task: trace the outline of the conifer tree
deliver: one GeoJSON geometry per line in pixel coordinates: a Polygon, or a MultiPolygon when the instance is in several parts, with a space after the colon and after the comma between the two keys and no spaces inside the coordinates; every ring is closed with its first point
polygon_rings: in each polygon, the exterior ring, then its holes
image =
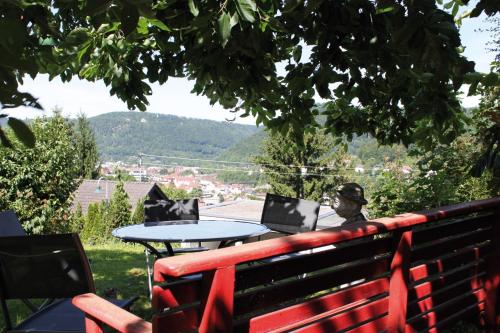
{"type": "Polygon", "coordinates": [[[124,183],[120,181],[117,185],[113,193],[111,200],[109,204],[109,209],[107,218],[108,224],[111,230],[115,228],[129,224],[131,220],[131,216],[130,212],[131,208],[128,195],[124,189],[124,183]]]}
{"type": "Polygon", "coordinates": [[[90,126],[89,121],[83,113],[78,116],[75,126],[75,144],[78,156],[78,163],[80,176],[86,179],[95,179],[99,173],[99,155],[94,133],[90,126]]]}
{"type": "Polygon", "coordinates": [[[270,134],[263,143],[262,154],[254,158],[254,161],[260,165],[273,192],[285,196],[319,201],[323,196],[333,191],[334,187],[345,180],[342,170],[346,167],[342,167],[344,152],[336,148],[330,136],[321,131],[317,131],[313,133],[305,133],[303,137],[302,149],[299,148],[290,132],[284,135],[278,132],[270,134]]]}
{"type": "Polygon", "coordinates": [[[140,224],[144,222],[144,199],[139,199],[137,202],[135,209],[131,217],[131,224],[140,224]]]}

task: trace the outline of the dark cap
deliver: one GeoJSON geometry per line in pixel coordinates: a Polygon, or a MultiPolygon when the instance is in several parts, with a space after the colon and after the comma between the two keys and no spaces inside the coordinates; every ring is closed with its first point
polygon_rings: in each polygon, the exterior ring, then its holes
{"type": "Polygon", "coordinates": [[[356,183],[347,183],[340,185],[337,189],[337,193],[338,193],[343,197],[347,199],[358,203],[362,205],[366,205],[368,203],[366,199],[364,197],[364,191],[362,187],[358,184],[356,183]]]}

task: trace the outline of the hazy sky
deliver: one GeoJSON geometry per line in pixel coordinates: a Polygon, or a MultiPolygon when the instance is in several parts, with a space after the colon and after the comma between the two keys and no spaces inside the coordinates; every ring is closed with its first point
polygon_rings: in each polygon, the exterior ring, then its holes
{"type": "MultiPolygon", "coordinates": [[[[80,112],[84,112],[89,117],[108,112],[127,110],[126,104],[116,97],[109,95],[109,91],[102,82],[93,83],[74,79],[68,83],[63,83],[57,78],[49,82],[47,75],[40,75],[35,80],[27,79],[21,90],[32,94],[37,97],[44,108],[46,112],[25,108],[21,108],[7,112],[20,118],[33,117],[49,113],[56,106],[63,108],[63,114],[67,116],[74,116],[80,112]]],[[[188,117],[223,121],[234,118],[234,114],[217,105],[211,106],[207,98],[202,96],[198,96],[190,93],[193,83],[185,79],[171,78],[163,86],[153,85],[153,94],[148,98],[150,103],[147,112],[170,114],[188,117]]],[[[486,32],[477,31],[490,25],[481,18],[474,19],[466,19],[460,31],[463,43],[466,47],[465,54],[468,59],[476,62],[476,70],[484,72],[489,71],[489,65],[493,60],[494,54],[486,51],[486,42],[492,37],[486,32]]],[[[469,107],[478,105],[478,97],[467,97],[463,96],[463,105],[469,107]]],[[[237,123],[256,124],[252,118],[235,118],[237,123]]]]}

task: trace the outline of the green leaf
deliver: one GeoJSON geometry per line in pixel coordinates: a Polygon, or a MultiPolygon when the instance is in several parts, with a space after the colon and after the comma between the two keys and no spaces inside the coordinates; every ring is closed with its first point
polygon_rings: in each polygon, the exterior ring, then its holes
{"type": "Polygon", "coordinates": [[[381,8],[377,8],[376,11],[376,15],[385,13],[390,12],[394,10],[394,6],[389,6],[387,7],[381,8]]]}
{"type": "Polygon", "coordinates": [[[444,5],[445,10],[446,9],[450,9],[455,3],[453,0],[451,1],[450,1],[444,5]]]}
{"type": "Polygon", "coordinates": [[[194,17],[197,17],[199,13],[199,11],[194,2],[194,0],[189,0],[188,3],[189,9],[191,13],[194,17]]]}
{"type": "Polygon", "coordinates": [[[457,15],[459,8],[459,4],[457,3],[455,3],[452,10],[452,16],[456,17],[455,16],[457,15]]]}
{"type": "Polygon", "coordinates": [[[6,50],[12,54],[22,53],[22,49],[27,37],[26,27],[23,25],[21,20],[5,19],[0,16],[0,31],[4,31],[0,35],[0,47],[3,46],[5,50],[6,50]]]}
{"type": "Polygon", "coordinates": [[[148,34],[149,30],[148,29],[149,21],[145,18],[140,16],[137,27],[137,32],[140,34],[144,35],[148,34]]]}
{"type": "Polygon", "coordinates": [[[256,4],[254,0],[237,0],[236,3],[237,10],[239,14],[242,19],[251,23],[255,22],[255,13],[257,9],[257,8],[256,4]]]}
{"type": "Polygon", "coordinates": [[[222,46],[223,46],[224,48],[227,43],[230,36],[231,29],[230,22],[231,18],[229,14],[225,12],[224,11],[220,17],[219,16],[218,23],[218,31],[222,46]]]}
{"type": "Polygon", "coordinates": [[[12,129],[17,137],[24,145],[28,147],[33,148],[35,144],[35,138],[33,133],[29,127],[23,122],[17,118],[9,117],[8,124],[12,129]]]}
{"type": "Polygon", "coordinates": [[[293,53],[293,58],[296,63],[298,63],[300,61],[302,54],[302,48],[299,44],[298,46],[294,48],[293,53]]]}
{"type": "Polygon", "coordinates": [[[73,30],[72,30],[65,39],[64,41],[64,45],[67,46],[77,46],[82,44],[86,41],[87,41],[90,36],[88,29],[84,28],[77,28],[73,30]]]}
{"type": "Polygon", "coordinates": [[[472,96],[476,94],[477,86],[478,86],[479,80],[478,80],[474,82],[470,85],[468,92],[468,95],[466,96],[472,96]]]}
{"type": "Polygon", "coordinates": [[[160,20],[156,19],[151,19],[153,20],[149,20],[149,23],[158,28],[164,31],[170,32],[171,30],[167,25],[160,20]]]}
{"type": "Polygon", "coordinates": [[[86,16],[92,16],[103,13],[108,9],[112,2],[111,0],[87,0],[85,6],[83,7],[82,14],[86,16]]]}
{"type": "Polygon", "coordinates": [[[131,32],[135,30],[138,24],[139,20],[139,14],[136,7],[131,5],[125,5],[122,10],[120,14],[121,28],[123,32],[125,35],[129,35],[131,32]]]}
{"type": "Polygon", "coordinates": [[[481,81],[483,85],[488,86],[492,86],[496,85],[497,81],[499,80],[498,75],[498,74],[494,72],[490,72],[489,74],[484,77],[481,81]]]}
{"type": "Polygon", "coordinates": [[[231,17],[230,24],[231,28],[235,26],[239,22],[239,18],[237,13],[234,13],[231,17]]]}
{"type": "Polygon", "coordinates": [[[283,9],[283,13],[287,13],[292,11],[297,8],[297,7],[303,3],[303,0],[287,0],[285,4],[283,9]]]}

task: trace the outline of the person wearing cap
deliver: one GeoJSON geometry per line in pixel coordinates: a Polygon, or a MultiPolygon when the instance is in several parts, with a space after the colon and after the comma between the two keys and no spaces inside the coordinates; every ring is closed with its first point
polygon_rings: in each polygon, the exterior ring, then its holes
{"type": "Polygon", "coordinates": [[[339,216],[347,219],[341,224],[344,225],[358,222],[363,222],[367,220],[361,212],[362,206],[368,203],[364,196],[364,190],[358,183],[345,183],[337,188],[336,193],[333,197],[331,206],[339,216]]]}

